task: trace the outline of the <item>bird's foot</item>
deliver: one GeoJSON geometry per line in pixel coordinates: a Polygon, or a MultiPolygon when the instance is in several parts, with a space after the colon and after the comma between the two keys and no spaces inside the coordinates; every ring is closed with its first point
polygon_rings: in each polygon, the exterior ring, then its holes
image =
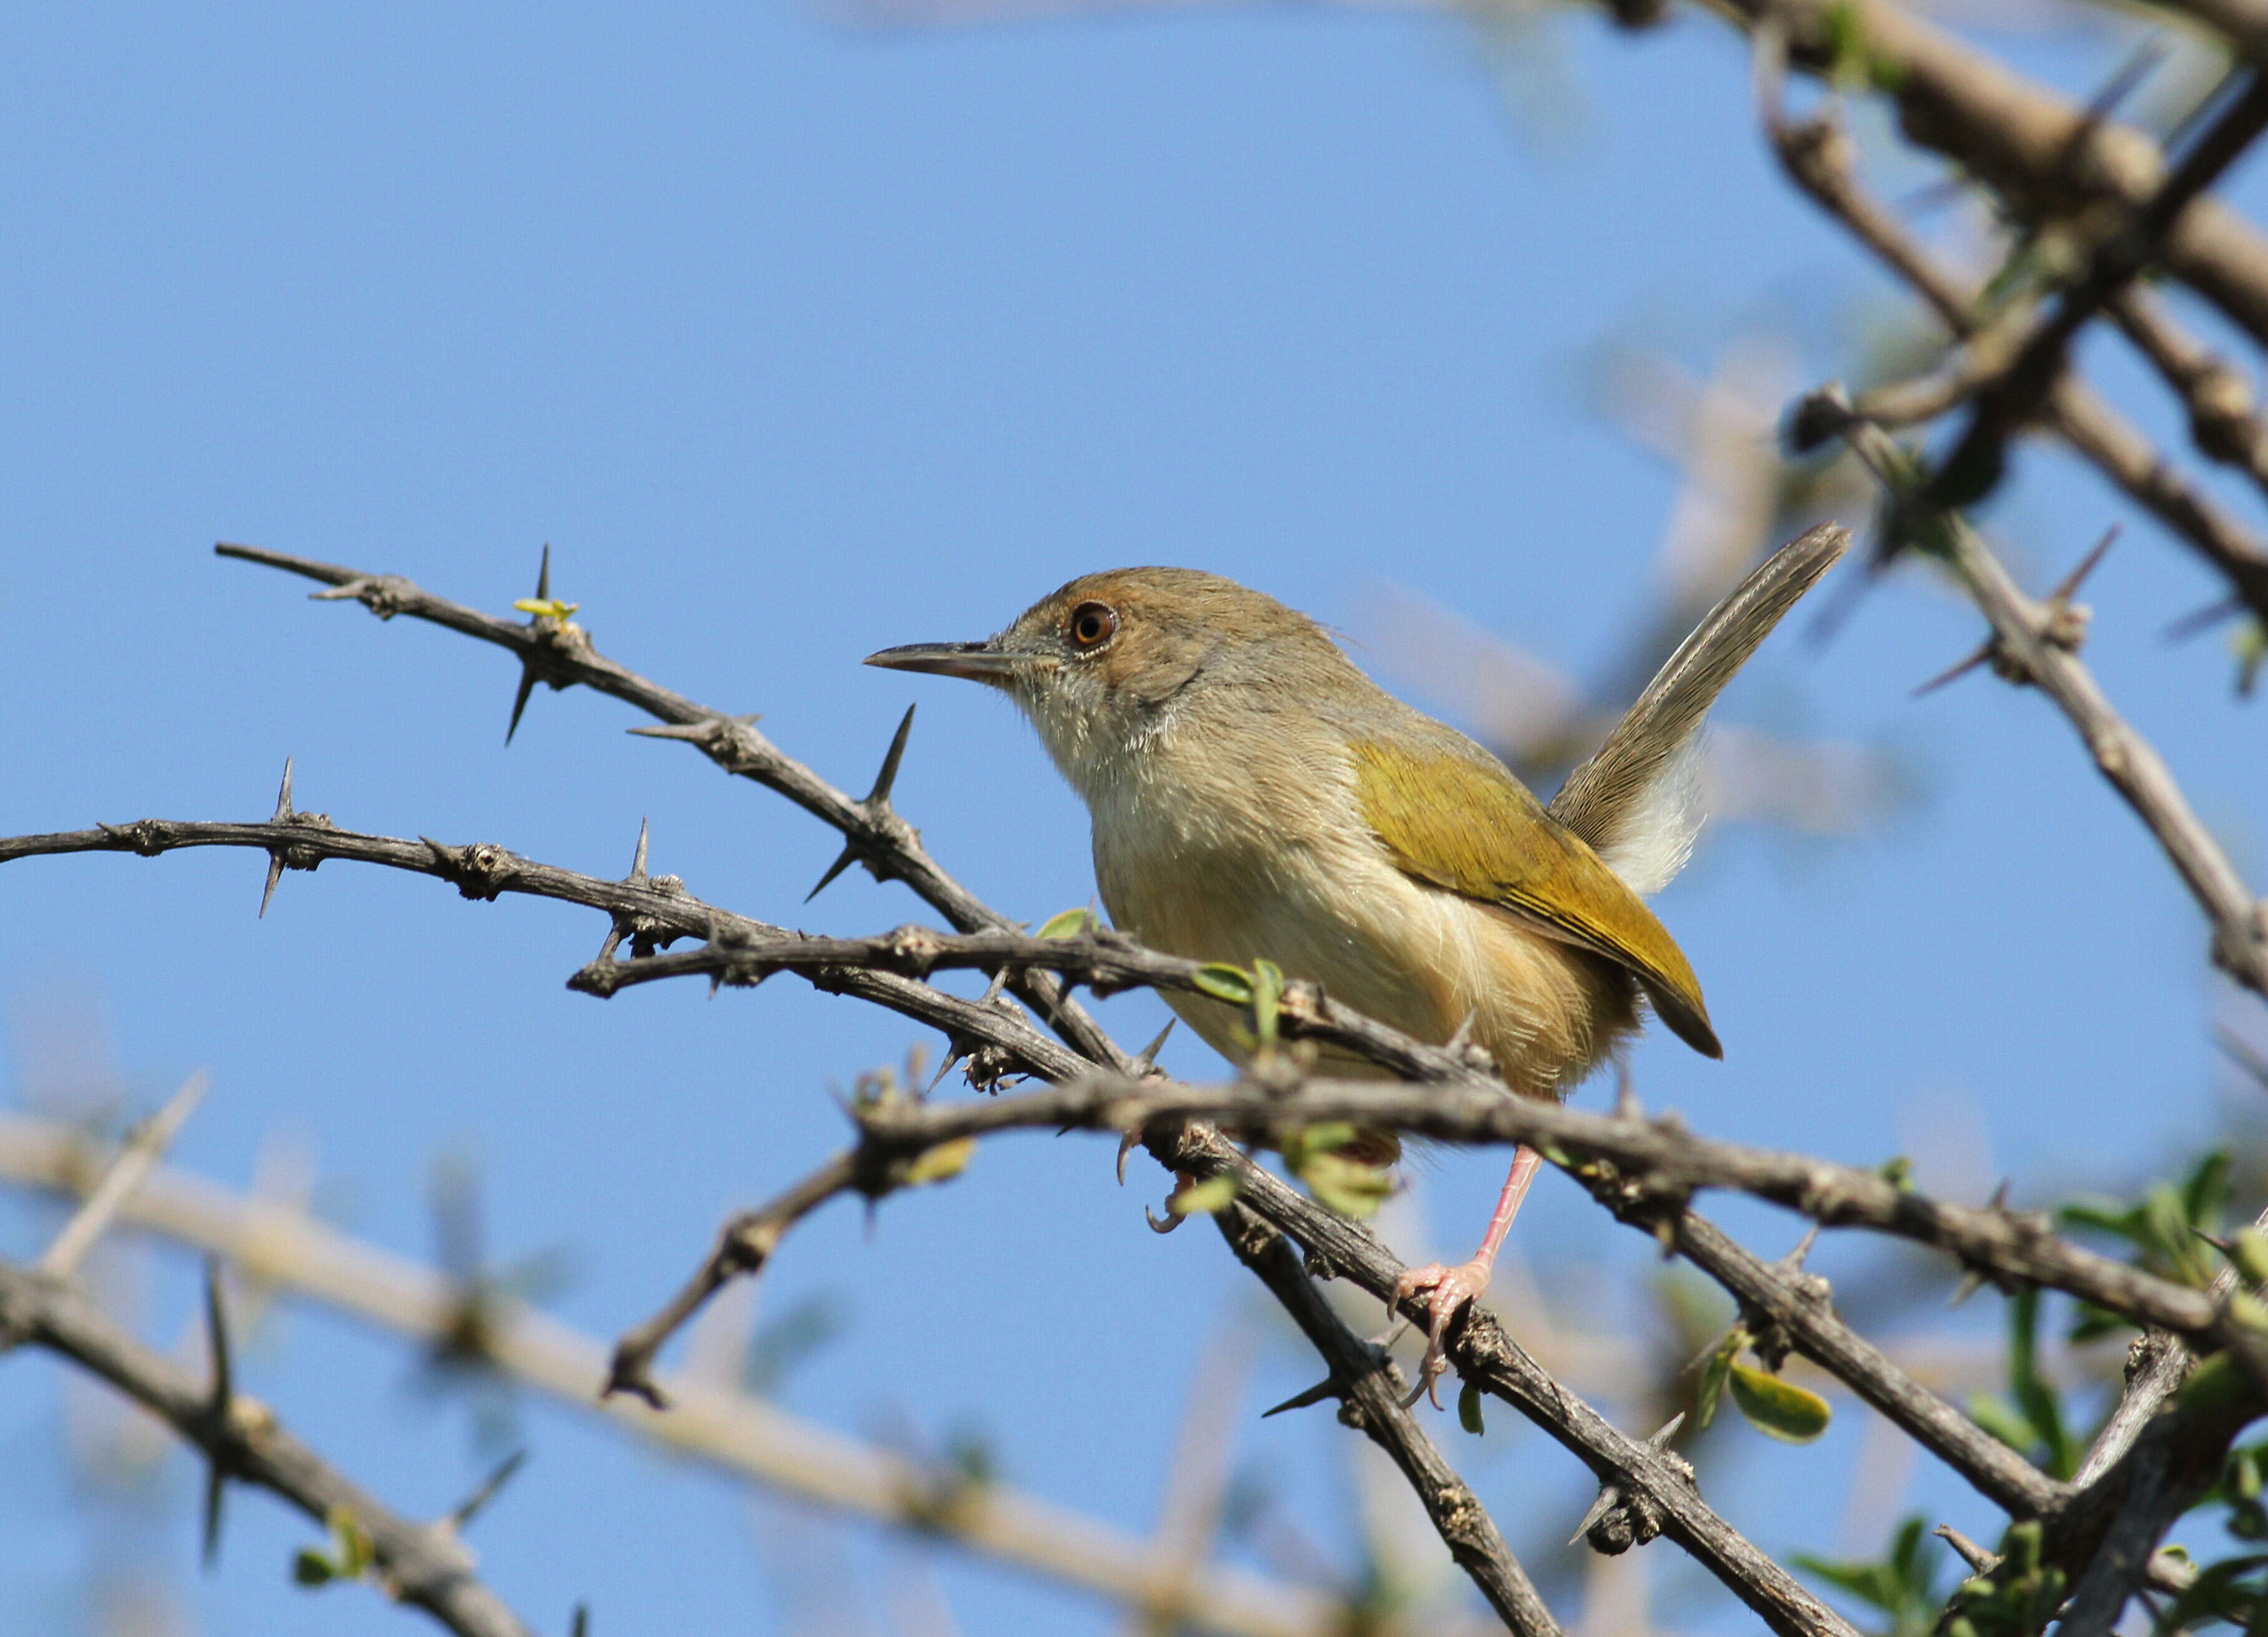
{"type": "Polygon", "coordinates": [[[1489,1287],[1491,1272],[1489,1262],[1476,1260],[1452,1267],[1437,1263],[1406,1270],[1396,1281],[1394,1306],[1398,1309],[1403,1301],[1421,1291],[1428,1292],[1427,1346],[1420,1368],[1421,1382],[1419,1389],[1437,1408],[1442,1407],[1437,1390],[1438,1379],[1447,1371],[1446,1333],[1451,1322],[1462,1309],[1482,1294],[1489,1287]]]}

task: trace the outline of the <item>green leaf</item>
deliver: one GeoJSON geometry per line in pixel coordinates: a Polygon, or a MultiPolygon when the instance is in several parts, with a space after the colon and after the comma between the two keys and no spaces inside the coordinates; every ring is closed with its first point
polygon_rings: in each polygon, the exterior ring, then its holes
{"type": "Polygon", "coordinates": [[[1277,1042],[1279,1007],[1285,989],[1283,972],[1271,962],[1263,959],[1256,961],[1253,973],[1251,1006],[1259,1052],[1263,1055],[1272,1052],[1277,1042]]]}
{"type": "Polygon", "coordinates": [[[1911,1191],[1913,1185],[1913,1162],[1910,1156],[1897,1155],[1884,1162],[1878,1169],[1878,1175],[1901,1192],[1911,1191]]]}
{"type": "Polygon", "coordinates": [[[1864,38],[1859,7],[1853,0],[1837,0],[1821,14],[1828,41],[1830,81],[1837,87],[1849,92],[1865,87],[1870,79],[1869,54],[1864,38]]]}
{"type": "Polygon", "coordinates": [[[303,1546],[296,1552],[292,1564],[292,1579],[300,1586],[312,1588],[323,1585],[339,1577],[331,1561],[313,1548],[303,1546]]]}
{"type": "Polygon", "coordinates": [[[1067,940],[1084,934],[1097,924],[1091,909],[1082,907],[1062,911],[1046,920],[1034,935],[1042,940],[1067,940]]]}
{"type": "Polygon", "coordinates": [[[2027,1287],[2010,1298],[2009,1381],[2012,1397],[2032,1434],[2020,1446],[2029,1453],[2036,1444],[2040,1450],[2039,1464],[2053,1477],[2067,1479],[2075,1471],[2079,1453],[2066,1429],[2057,1394],[2040,1372],[2036,1347],[2042,1296],[2038,1287],[2027,1287]]]}
{"type": "Polygon", "coordinates": [[[1215,1213],[1233,1202],[1238,1193],[1238,1179],[1232,1174],[1224,1174],[1205,1179],[1189,1182],[1177,1187],[1166,1200],[1167,1210],[1174,1216],[1215,1213]]]}
{"type": "Polygon", "coordinates": [[[328,1513],[328,1521],[337,1549],[336,1573],[339,1578],[351,1580],[359,1578],[374,1562],[373,1545],[350,1508],[336,1506],[328,1513]]]}
{"type": "Polygon", "coordinates": [[[556,599],[542,599],[526,598],[515,601],[512,606],[517,610],[539,617],[546,617],[563,623],[579,608],[580,604],[565,602],[556,599]]]}
{"type": "Polygon", "coordinates": [[[2016,1410],[1999,1398],[1978,1395],[1971,1399],[1968,1408],[1970,1419],[1985,1432],[2020,1454],[2030,1456],[2033,1441],[2033,1430],[2029,1421],[2016,1410]]]}
{"type": "Polygon", "coordinates": [[[1823,1434],[1831,1415],[1829,1405],[1819,1396],[1778,1377],[1734,1361],[1729,1365],[1729,1384],[1734,1401],[1745,1419],[1771,1437],[1793,1443],[1810,1442],[1823,1434]]]}
{"type": "Polygon", "coordinates": [[[2205,1231],[2213,1231],[2220,1222],[2228,1198],[2232,1162],[2230,1153],[2225,1149],[2214,1149],[2204,1156],[2182,1184],[2181,1199],[2186,1223],[2205,1231]]]}
{"type": "Polygon", "coordinates": [[[1474,1383],[1468,1382],[1462,1386],[1458,1401],[1458,1417],[1463,1430],[1476,1437],[1484,1434],[1484,1427],[1481,1392],[1474,1383]]]}
{"type": "Polygon", "coordinates": [[[1199,992],[1233,1005],[1250,1005],[1254,992],[1252,977],[1241,969],[1227,963],[1210,962],[1199,967],[1192,976],[1191,984],[1199,992]]]}
{"type": "Polygon", "coordinates": [[[1694,1408],[1696,1429],[1705,1430],[1712,1420],[1726,1386],[1734,1360],[1749,1339],[1743,1325],[1736,1324],[1728,1331],[1709,1357],[1697,1387],[1694,1408]]]}

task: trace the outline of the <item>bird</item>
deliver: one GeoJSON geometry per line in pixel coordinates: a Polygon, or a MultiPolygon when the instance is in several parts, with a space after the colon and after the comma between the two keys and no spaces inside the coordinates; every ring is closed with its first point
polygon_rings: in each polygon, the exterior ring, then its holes
{"type": "MultiPolygon", "coordinates": [[[[1004,692],[1021,708],[1056,766],[1088,808],[1099,896],[1116,930],[1167,955],[1251,968],[1262,960],[1417,1039],[1438,1045],[1459,1037],[1483,1047],[1511,1093],[1561,1100],[1639,1029],[1646,1011],[1705,1058],[1724,1055],[1690,962],[1646,902],[1684,866],[1700,826],[1697,754],[1708,707],[1784,614],[1847,549],[1848,530],[1824,523],[1774,552],[1704,617],[1606,737],[1546,805],[1482,745],[1381,689],[1309,616],[1227,578],[1189,568],[1138,567],[1085,574],[1041,599],[988,640],[896,645],[867,657],[869,666],[974,680],[1004,692]]],[[[1481,1294],[1541,1158],[1520,1146],[1480,1247],[1466,1263],[1407,1269],[1395,1296],[1426,1295],[1425,1387],[1441,1374],[1451,1320],[1481,1294]]],[[[1238,1066],[1253,1048],[1235,1008],[1199,992],[1167,991],[1167,1003],[1198,1036],[1238,1066]]],[[[1341,1054],[1333,1073],[1385,1073],[1341,1054]]]]}

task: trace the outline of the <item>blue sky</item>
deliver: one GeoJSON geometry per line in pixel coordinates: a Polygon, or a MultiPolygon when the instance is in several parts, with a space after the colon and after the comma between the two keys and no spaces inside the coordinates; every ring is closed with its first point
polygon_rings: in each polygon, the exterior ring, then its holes
{"type": "MultiPolygon", "coordinates": [[[[1737,42],[1698,17],[1638,38],[1571,15],[1545,31],[1584,113],[1539,137],[1463,22],[1391,12],[1241,8],[884,33],[772,4],[636,15],[579,7],[18,11],[0,77],[0,832],[138,817],[264,816],[289,754],[302,805],[357,829],[497,842],[561,865],[618,874],[649,818],[657,868],[753,915],[846,933],[927,918],[906,894],[850,877],[799,908],[835,844],[814,823],[586,695],[541,696],[508,752],[509,662],[451,635],[303,601],[300,583],[209,555],[222,537],[397,573],[495,610],[531,592],[540,546],[603,651],[764,728],[830,778],[862,790],[902,708],[922,704],[898,796],[938,855],[991,903],[1035,919],[1090,897],[1084,816],[1008,708],[967,688],[858,668],[881,645],[984,634],[1072,573],[1138,561],[1211,567],[1376,639],[1382,587],[1410,591],[1573,669],[1601,667],[1646,600],[1676,477],[1587,408],[1583,362],[1602,338],[1640,328],[1702,368],[1746,330],[1784,328],[1816,375],[1852,369],[1851,305],[1879,291],[1850,250],[1777,181],[1755,133],[1737,42]]],[[[602,1335],[647,1312],[704,1248],[717,1220],[813,1164],[841,1135],[829,1090],[908,1046],[906,1025],[782,982],[711,1001],[693,984],[592,1002],[562,987],[604,930],[589,916],[339,866],[287,880],[262,923],[256,856],[34,860],[5,871],[0,978],[18,1102],[35,1043],[98,1011],[137,1103],[203,1065],[217,1088],[176,1151],[190,1168],[240,1185],[271,1132],[304,1133],[357,1232],[423,1256],[434,1156],[475,1156],[498,1256],[563,1246],[578,1271],[558,1309],[602,1335]]],[[[1981,680],[1916,703],[1908,689],[1975,642],[1976,620],[1926,586],[1899,583],[1821,652],[1784,638],[1734,689],[1729,712],[1890,747],[1925,793],[1890,826],[1847,844],[1729,832],[1660,904],[1705,981],[1727,1061],[1650,1041],[1636,1059],[1646,1095],[1721,1134],[1875,1162],[1972,1108],[1992,1147],[1973,1168],[2061,1184],[2131,1175],[2212,1129],[2224,1102],[2202,925],[2161,859],[2040,701],[1981,680]]],[[[890,1203],[870,1240],[846,1207],[809,1224],[767,1277],[767,1304],[836,1291],[851,1327],[788,1388],[792,1407],[849,1429],[984,1427],[1018,1483],[1145,1529],[1197,1342],[1249,1293],[1207,1235],[1143,1230],[1155,1168],[1115,1189],[1106,1145],[1000,1141],[956,1185],[890,1203]]],[[[556,1412],[527,1410],[535,1460],[477,1537],[495,1584],[548,1630],[588,1596],[601,1631],[784,1628],[740,1498],[556,1412]]],[[[2156,633],[2213,588],[2147,521],[2129,518],[2088,656],[2250,866],[2268,770],[2213,643],[2167,649],[2156,633]]],[[[401,1348],[306,1313],[250,1381],[298,1428],[404,1508],[440,1510],[477,1472],[462,1408],[420,1396],[401,1348]]],[[[18,1357],[0,1377],[0,1436],[48,1474],[0,1486],[0,1630],[54,1630],[94,1545],[51,1444],[53,1373],[18,1357]]],[[[298,1520],[247,1498],[219,1571],[188,1594],[202,1630],[402,1630],[376,1599],[285,1584],[298,1520]]],[[[1992,520],[2036,586],[2127,510],[2090,477],[2036,454],[1992,520]]],[[[1837,1545],[1789,1493],[1839,1497],[1848,1442],[1749,1458],[1712,1491],[1774,1549],[1837,1545]]],[[[1335,1545],[1347,1538],[1334,1427],[1243,1420],[1245,1457],[1335,1545]]],[[[1580,1508],[1572,1466],[1537,1436],[1454,1450],[1524,1538],[1580,1508]]],[[[1599,1265],[1643,1272],[1646,1251],[1547,1178],[1520,1231],[1570,1302],[1599,1265]]],[[[1003,1574],[952,1565],[946,1582],[968,1631],[1103,1631],[1104,1615],[1003,1574]]],[[[1496,1158],[1451,1156],[1425,1179],[1435,1232],[1462,1242],[1484,1219],[1496,1158]]],[[[2087,356],[2149,425],[2176,430],[2153,387],[2100,341],[2087,356]]],[[[2073,85],[2107,55],[1995,41],[2073,85]]],[[[144,1324],[171,1335],[190,1288],[166,1262],[144,1324]]],[[[178,1507],[147,1548],[188,1577],[193,1523],[178,1507]]],[[[1264,1356],[1256,1411],[1312,1367],[1283,1346],[1264,1356]]],[[[1138,996],[1107,1009],[1128,1039],[1147,1038],[1161,1009],[1138,996]]],[[[1784,1220],[1727,1208],[1767,1252],[1793,1235],[1784,1220]]]]}

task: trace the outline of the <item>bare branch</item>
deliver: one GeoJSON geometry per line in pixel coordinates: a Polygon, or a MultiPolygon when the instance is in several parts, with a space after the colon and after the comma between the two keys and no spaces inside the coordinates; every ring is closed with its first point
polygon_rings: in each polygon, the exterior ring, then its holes
{"type": "Polygon", "coordinates": [[[1248,1211],[1233,1204],[1216,1216],[1220,1233],[1242,1262],[1260,1278],[1322,1354],[1330,1372],[1330,1390],[1343,1403],[1339,1419],[1375,1442],[1403,1473],[1453,1557],[1518,1637],[1558,1637],[1561,1630],[1489,1515],[1425,1434],[1403,1400],[1405,1384],[1385,1352],[1356,1338],[1316,1288],[1289,1242],[1248,1211]]]}
{"type": "MultiPolygon", "coordinates": [[[[1996,189],[2019,219],[2038,222],[2096,202],[2139,209],[2159,192],[2165,160],[2150,137],[2048,91],[1970,48],[1940,27],[1887,0],[1862,0],[1853,9],[1832,0],[1718,0],[1717,10],[1751,31],[1774,22],[1784,31],[1792,63],[1825,79],[1848,66],[1848,43],[1855,39],[1872,82],[1894,101],[1906,137],[1944,156],[1996,189]]],[[[2268,238],[2220,200],[2205,196],[2182,211],[2164,240],[2164,266],[2264,343],[2268,343],[2268,238]]]]}
{"type": "Polygon", "coordinates": [[[214,1397],[178,1366],[142,1346],[63,1282],[44,1274],[0,1262],[0,1324],[86,1368],[153,1412],[205,1455],[217,1472],[269,1489],[321,1524],[345,1518],[370,1542],[375,1574],[389,1596],[424,1610],[459,1637],[527,1637],[528,1628],[475,1576],[472,1558],[450,1530],[411,1522],[389,1510],[283,1428],[268,1408],[243,1396],[214,1397]]]}
{"type": "Polygon", "coordinates": [[[602,1397],[626,1391],[636,1395],[658,1410],[667,1407],[667,1399],[652,1378],[652,1365],[661,1346],[720,1288],[736,1276],[758,1272],[791,1226],[827,1201],[859,1185],[861,1154],[848,1151],[829,1161],[763,1207],[735,1216],[723,1228],[716,1248],[684,1287],[655,1316],[624,1336],[615,1346],[602,1397]]]}
{"type": "Polygon", "coordinates": [[[1970,421],[1931,480],[1933,493],[1940,505],[1967,505],[1996,485],[2004,464],[2004,444],[2012,431],[2031,417],[2064,371],[2068,348],[2080,329],[2156,259],[2184,215],[2268,126],[2268,80],[2254,73],[2242,91],[2213,120],[2178,165],[2092,253],[2085,268],[2015,352],[2007,367],[1982,387],[1973,401],[1970,421]]]}

